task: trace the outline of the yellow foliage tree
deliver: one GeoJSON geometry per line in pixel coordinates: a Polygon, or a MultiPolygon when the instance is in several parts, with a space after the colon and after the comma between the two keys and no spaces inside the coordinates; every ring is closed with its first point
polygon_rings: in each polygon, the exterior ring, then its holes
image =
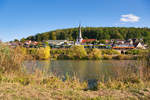
{"type": "Polygon", "coordinates": [[[37,51],[37,55],[38,59],[40,59],[45,60],[50,58],[50,47],[46,46],[48,47],[42,48],[38,48],[37,51]]]}

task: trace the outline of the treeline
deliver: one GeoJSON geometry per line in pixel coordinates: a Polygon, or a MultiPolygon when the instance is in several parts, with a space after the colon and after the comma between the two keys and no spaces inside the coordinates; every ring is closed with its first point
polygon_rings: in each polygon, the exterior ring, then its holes
{"type": "MultiPolygon", "coordinates": [[[[126,40],[132,38],[143,38],[144,42],[148,42],[149,39],[150,41],[150,29],[148,28],[139,28],[129,27],[131,28],[123,27],[82,27],[82,35],[84,39],[88,38],[89,39],[95,39],[99,40],[108,39],[108,40],[113,39],[121,39],[126,40]]],[[[51,31],[43,33],[39,33],[34,36],[30,36],[26,38],[21,39],[22,42],[26,40],[40,41],[47,40],[76,40],[78,32],[79,29],[77,28],[70,28],[66,29],[61,29],[53,31],[51,31]]]]}

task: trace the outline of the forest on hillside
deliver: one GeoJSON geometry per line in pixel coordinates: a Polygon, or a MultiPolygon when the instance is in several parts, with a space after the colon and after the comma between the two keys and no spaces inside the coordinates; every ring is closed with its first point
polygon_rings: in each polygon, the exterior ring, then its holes
{"type": "MultiPolygon", "coordinates": [[[[143,39],[145,43],[149,41],[150,39],[150,28],[139,28],[129,27],[131,28],[123,27],[82,27],[82,35],[84,39],[95,39],[99,40],[108,39],[108,40],[113,39],[119,39],[126,40],[132,38],[141,38],[143,39]]],[[[21,40],[22,42],[26,40],[38,41],[51,40],[76,40],[78,33],[79,29],[77,28],[69,28],[67,29],[61,29],[53,31],[45,32],[43,33],[39,33],[34,36],[30,36],[26,38],[22,38],[21,40]]]]}

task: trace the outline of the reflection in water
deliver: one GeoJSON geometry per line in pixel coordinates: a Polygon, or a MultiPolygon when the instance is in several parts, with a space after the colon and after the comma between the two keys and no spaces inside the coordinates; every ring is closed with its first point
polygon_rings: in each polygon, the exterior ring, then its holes
{"type": "Polygon", "coordinates": [[[61,77],[66,75],[67,74],[72,77],[74,75],[82,81],[82,80],[97,79],[101,79],[108,80],[110,76],[111,77],[115,76],[113,72],[114,72],[115,67],[125,67],[130,65],[130,66],[132,65],[134,61],[130,61],[126,60],[127,61],[121,60],[122,61],[113,60],[101,61],[95,60],[97,61],[89,60],[57,60],[51,61],[25,61],[24,64],[26,67],[28,72],[31,73],[38,69],[47,74],[53,73],[54,74],[61,77]]]}
{"type": "Polygon", "coordinates": [[[28,73],[34,73],[37,69],[43,71],[41,72],[48,74],[49,72],[50,74],[49,69],[51,65],[49,64],[51,64],[50,61],[41,61],[37,60],[35,61],[26,61],[24,62],[24,66],[25,66],[28,73]]]}

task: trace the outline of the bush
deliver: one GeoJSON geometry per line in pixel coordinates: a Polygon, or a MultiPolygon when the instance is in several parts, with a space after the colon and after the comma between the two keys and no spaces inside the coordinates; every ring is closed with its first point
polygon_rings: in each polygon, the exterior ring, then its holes
{"type": "Polygon", "coordinates": [[[65,59],[65,55],[66,56],[68,50],[66,49],[52,49],[50,53],[52,58],[57,59],[65,59]]]}
{"type": "Polygon", "coordinates": [[[71,59],[85,59],[87,57],[87,53],[84,47],[82,46],[74,46],[68,50],[68,52],[67,56],[71,59]]]}
{"type": "Polygon", "coordinates": [[[73,46],[73,47],[66,49],[52,49],[51,51],[51,55],[53,58],[60,59],[85,59],[87,57],[87,53],[84,47],[82,46],[73,46]]]}
{"type": "Polygon", "coordinates": [[[113,56],[104,54],[103,57],[104,60],[111,60],[113,58],[111,57],[113,56]]]}
{"type": "Polygon", "coordinates": [[[112,55],[119,54],[121,54],[117,51],[112,49],[104,49],[106,50],[102,50],[102,54],[112,55]]]}
{"type": "Polygon", "coordinates": [[[134,49],[136,50],[129,50],[125,53],[128,54],[136,55],[140,53],[140,50],[134,49]]]}
{"type": "Polygon", "coordinates": [[[94,59],[97,60],[102,58],[101,51],[98,49],[93,49],[90,53],[88,58],[90,59],[94,59]]]}
{"type": "Polygon", "coordinates": [[[113,58],[113,59],[122,60],[133,60],[135,58],[133,56],[123,55],[119,54],[121,55],[118,55],[114,57],[113,58]]]}
{"type": "Polygon", "coordinates": [[[42,48],[30,48],[27,50],[28,54],[32,55],[34,58],[41,60],[45,60],[50,58],[50,47],[46,46],[48,47],[42,48]]]}

